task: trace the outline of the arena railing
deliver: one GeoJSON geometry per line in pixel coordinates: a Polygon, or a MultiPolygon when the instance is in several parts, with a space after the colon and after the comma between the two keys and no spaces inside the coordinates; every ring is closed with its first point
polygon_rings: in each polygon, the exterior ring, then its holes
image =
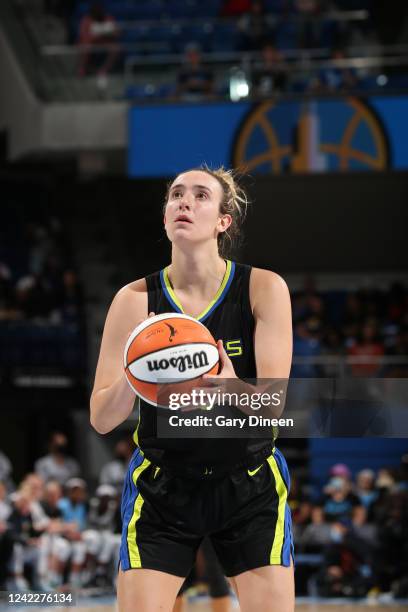
{"type": "MultiPolygon", "coordinates": [[[[93,54],[108,50],[106,46],[100,47],[85,45],[70,46],[60,45],[44,45],[39,51],[44,70],[42,77],[42,83],[45,97],[58,100],[62,97],[65,100],[122,99],[126,98],[126,89],[133,85],[146,86],[146,94],[140,98],[174,101],[174,91],[176,87],[178,70],[183,66],[184,54],[168,54],[146,55],[142,46],[134,44],[116,44],[108,47],[124,57],[123,66],[119,71],[99,80],[97,75],[80,78],[78,74],[78,67],[81,55],[85,53],[93,54]],[[163,96],[160,86],[168,85],[168,91],[163,96]]],[[[398,93],[405,92],[407,88],[405,84],[389,85],[385,72],[399,68],[403,70],[408,66],[408,46],[367,49],[376,54],[371,57],[361,55],[342,59],[327,59],[328,49],[301,50],[282,53],[282,61],[276,62],[275,69],[287,74],[288,86],[286,90],[277,92],[279,95],[296,93],[293,85],[297,80],[310,81],[325,70],[335,70],[350,69],[356,73],[358,82],[354,90],[348,88],[347,93],[362,93],[362,80],[372,79],[368,87],[364,83],[364,93],[398,93]]],[[[254,72],[262,67],[261,54],[244,52],[202,53],[202,62],[214,71],[216,87],[212,99],[229,99],[229,81],[238,73],[248,84],[248,95],[252,98],[257,97],[251,89],[251,82],[254,72]]],[[[338,95],[338,91],[326,91],[330,95],[338,95]]],[[[303,97],[310,92],[306,90],[299,94],[303,97]]],[[[316,96],[316,90],[310,93],[316,96]]]]}

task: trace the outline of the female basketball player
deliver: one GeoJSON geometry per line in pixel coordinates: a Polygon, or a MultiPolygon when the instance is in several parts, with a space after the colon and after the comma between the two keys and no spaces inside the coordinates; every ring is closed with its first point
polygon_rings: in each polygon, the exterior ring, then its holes
{"type": "MultiPolygon", "coordinates": [[[[130,462],[122,500],[123,532],[118,586],[119,612],[144,612],[171,611],[180,587],[194,562],[197,549],[205,535],[209,536],[225,572],[231,579],[238,596],[242,612],[294,612],[293,548],[290,511],[286,501],[290,485],[288,469],[284,458],[271,439],[164,439],[156,436],[156,420],[165,409],[156,409],[141,400],[139,424],[135,434],[137,448],[130,462]]],[[[127,285],[115,296],[106,320],[91,401],[91,423],[99,433],[107,433],[127,419],[133,409],[135,397],[126,380],[123,369],[123,350],[130,332],[148,313],[185,312],[204,323],[218,341],[221,366],[218,380],[248,378],[287,379],[290,371],[292,348],[291,310],[289,292],[283,279],[275,273],[236,263],[224,258],[226,247],[238,233],[247,199],[228,171],[205,169],[187,171],[177,176],[169,187],[164,212],[164,226],[172,246],[171,264],[165,269],[127,285]]]]}

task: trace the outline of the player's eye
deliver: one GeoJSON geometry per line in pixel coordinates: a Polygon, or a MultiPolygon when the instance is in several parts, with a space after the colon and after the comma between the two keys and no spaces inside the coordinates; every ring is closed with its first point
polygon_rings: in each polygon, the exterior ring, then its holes
{"type": "Polygon", "coordinates": [[[198,191],[197,197],[200,199],[206,199],[208,198],[208,194],[206,192],[202,191],[200,191],[199,193],[198,191]]]}
{"type": "Polygon", "coordinates": [[[177,190],[172,193],[172,198],[177,199],[181,197],[182,197],[182,192],[179,190],[177,190]]]}

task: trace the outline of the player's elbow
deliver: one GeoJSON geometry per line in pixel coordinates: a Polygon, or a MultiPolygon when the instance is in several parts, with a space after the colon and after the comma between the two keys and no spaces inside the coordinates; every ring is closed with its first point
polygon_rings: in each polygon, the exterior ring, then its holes
{"type": "Polygon", "coordinates": [[[91,413],[90,420],[91,426],[95,429],[98,434],[104,435],[112,431],[113,427],[111,427],[105,423],[100,420],[91,413]]]}
{"type": "Polygon", "coordinates": [[[102,416],[95,405],[95,399],[92,395],[90,403],[90,424],[98,433],[103,435],[109,433],[113,428],[102,416]]]}

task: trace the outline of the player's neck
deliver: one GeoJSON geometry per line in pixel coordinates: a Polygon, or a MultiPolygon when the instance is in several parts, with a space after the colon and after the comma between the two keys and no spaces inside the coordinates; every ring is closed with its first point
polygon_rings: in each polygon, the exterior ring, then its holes
{"type": "Polygon", "coordinates": [[[224,276],[226,267],[225,262],[220,256],[217,251],[209,252],[208,249],[197,250],[192,253],[173,248],[172,257],[172,262],[168,270],[170,280],[175,290],[199,290],[204,293],[215,288],[216,291],[224,276]]]}

